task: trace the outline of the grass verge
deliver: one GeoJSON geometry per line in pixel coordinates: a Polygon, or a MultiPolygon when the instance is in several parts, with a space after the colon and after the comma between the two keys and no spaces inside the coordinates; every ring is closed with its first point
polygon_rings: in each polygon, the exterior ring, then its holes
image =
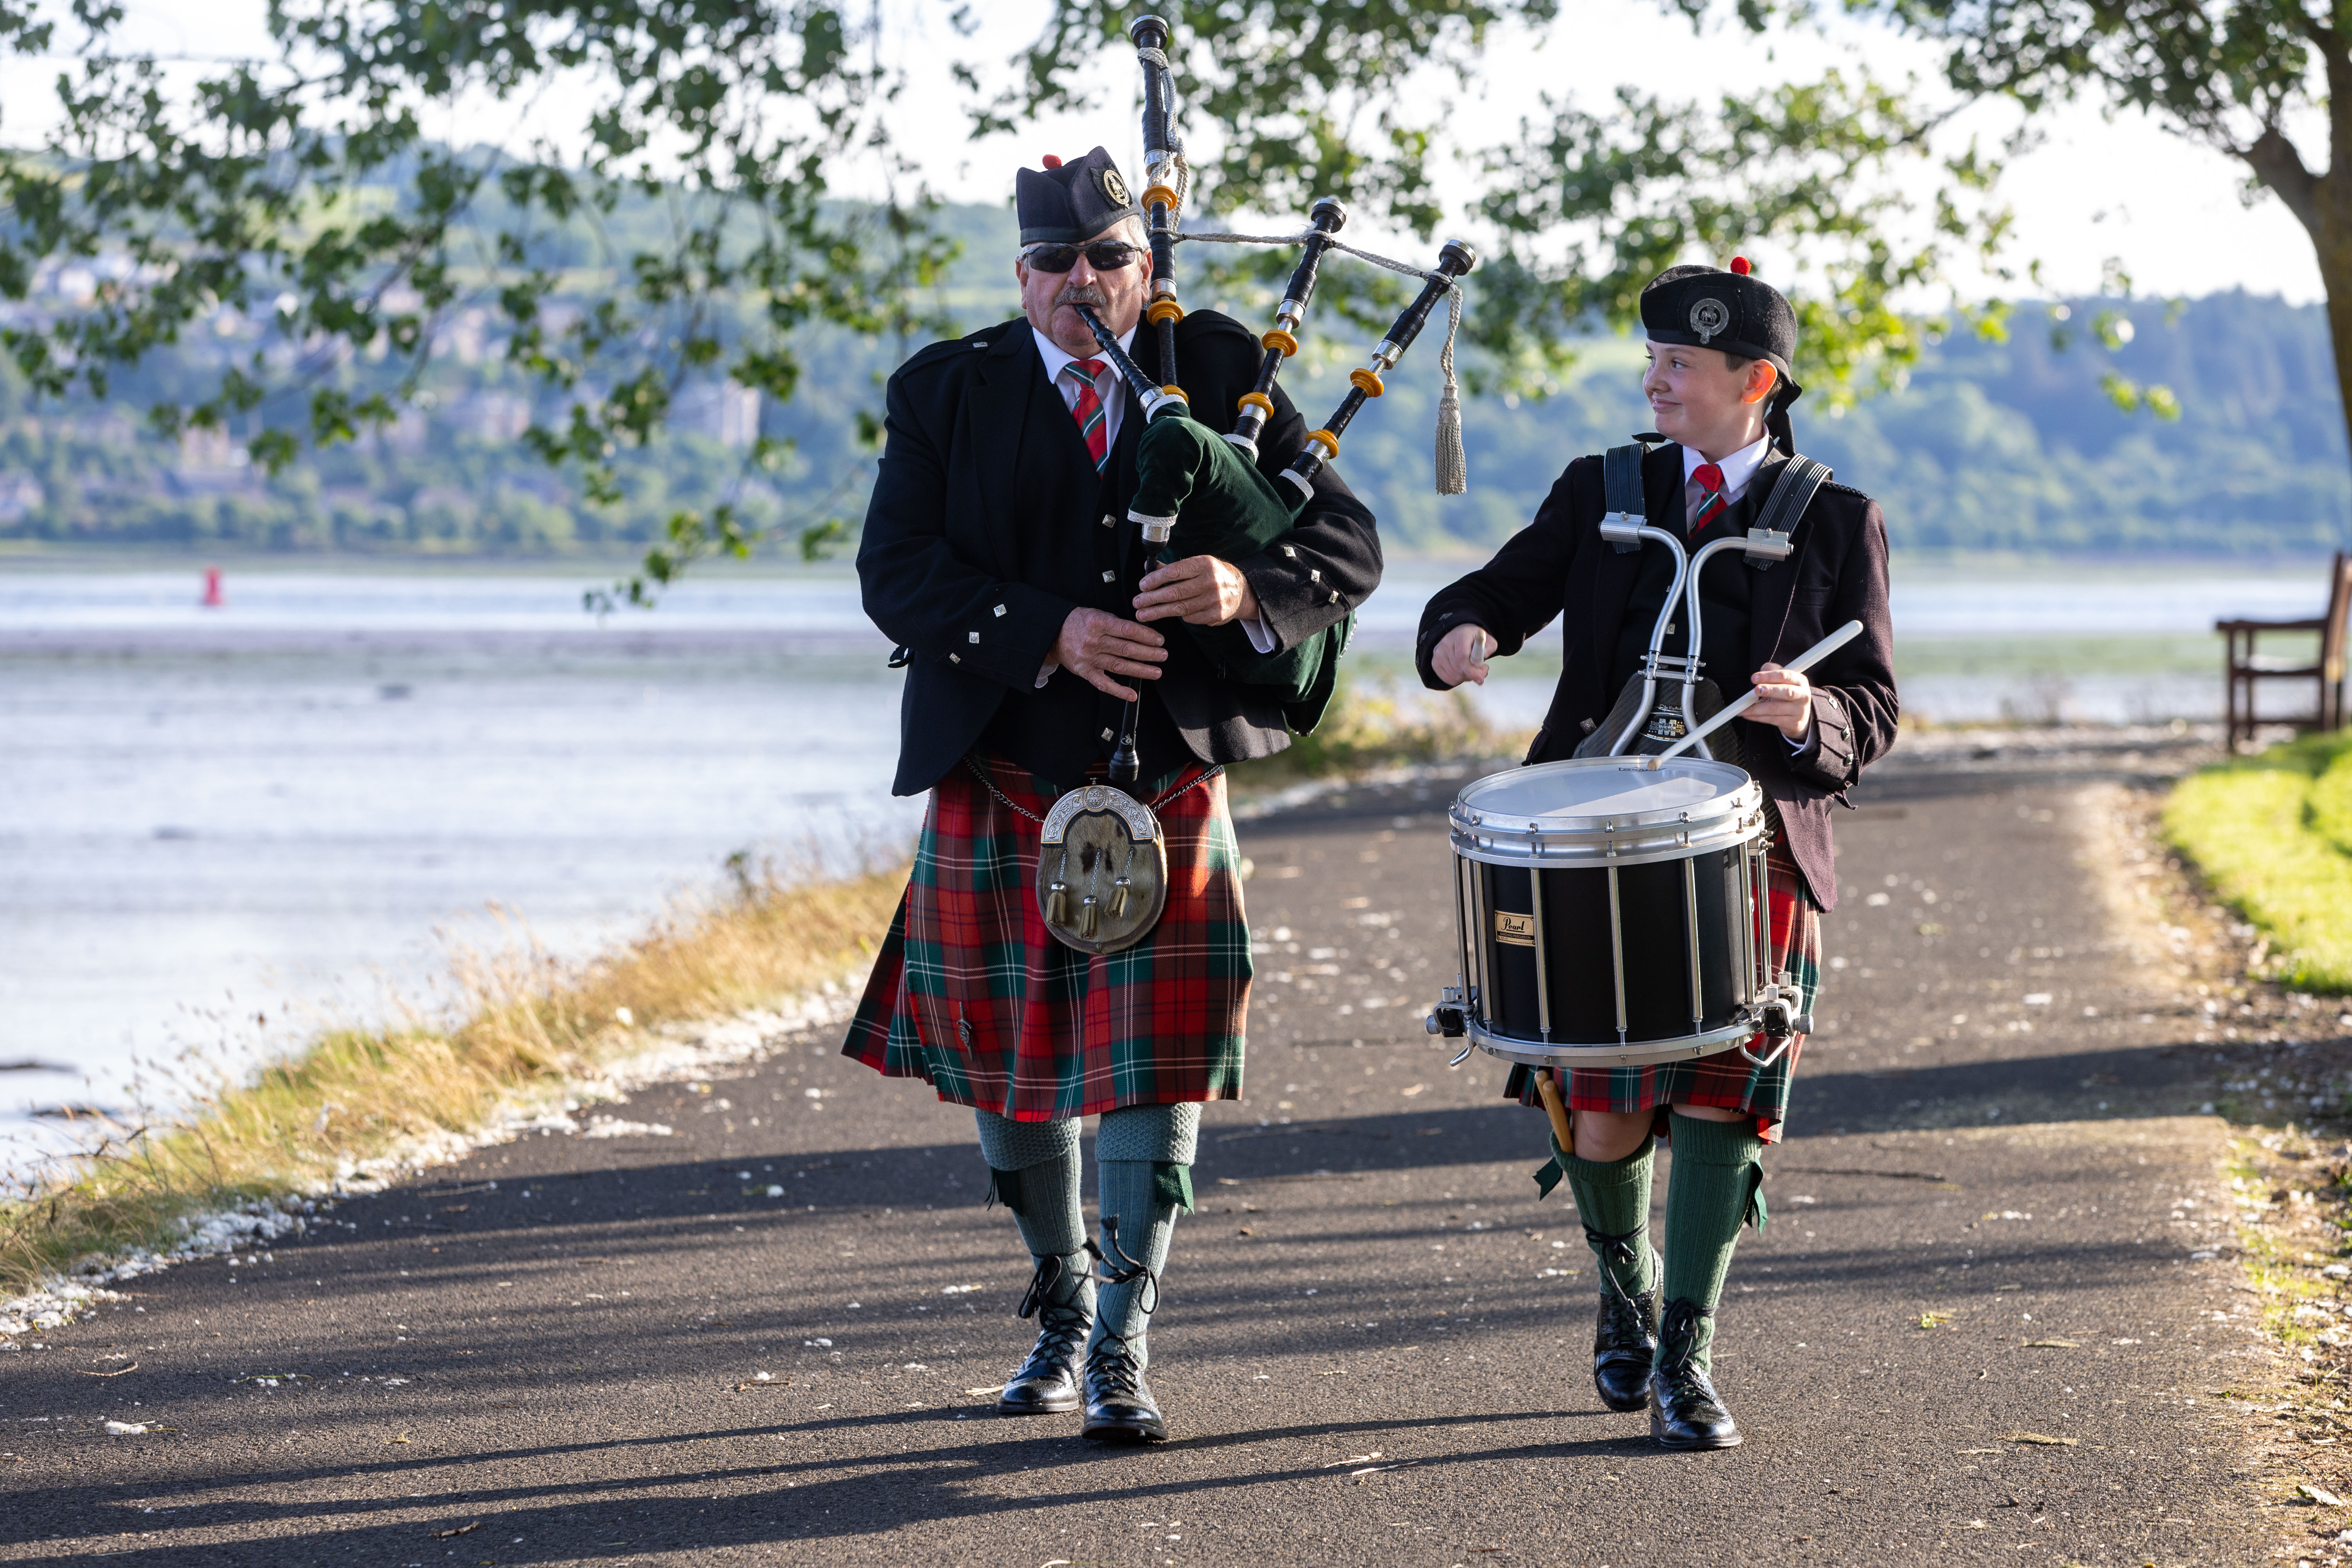
{"type": "Polygon", "coordinates": [[[2331,993],[2352,992],[2352,734],[2313,735],[2250,758],[2233,758],[2180,782],[2164,807],[2165,837],[2195,864],[2219,897],[2256,926],[2266,939],[2252,959],[2256,973],[2302,989],[2331,993]]]}
{"type": "Polygon", "coordinates": [[[904,869],[790,887],[737,864],[732,895],[702,908],[681,910],[625,947],[583,964],[561,964],[540,953],[459,957],[452,1019],[330,1032],[296,1057],[202,1097],[169,1122],[109,1143],[0,1206],[0,1299],[20,1293],[86,1259],[172,1247],[194,1216],[252,1202],[320,1191],[355,1165],[440,1133],[464,1134],[480,1127],[518,1093],[582,1077],[646,1047],[646,1031],[688,1021],[722,1018],[838,983],[875,950],[906,881],[904,869]]]}

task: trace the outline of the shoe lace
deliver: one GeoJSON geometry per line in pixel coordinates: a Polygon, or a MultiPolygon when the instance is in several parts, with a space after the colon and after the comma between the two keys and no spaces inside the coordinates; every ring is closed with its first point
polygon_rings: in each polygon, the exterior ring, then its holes
{"type": "Polygon", "coordinates": [[[1630,1274],[1638,1274],[1643,1248],[1635,1244],[1647,1234],[1647,1222],[1625,1232],[1614,1234],[1601,1232],[1588,1224],[1583,1227],[1587,1242],[1604,1263],[1601,1271],[1604,1283],[1612,1296],[1626,1310],[1639,1312],[1634,1297],[1618,1281],[1619,1269],[1630,1274]]]}
{"type": "Polygon", "coordinates": [[[1087,1377],[1096,1386],[1098,1393],[1133,1397],[1140,1387],[1140,1371],[1124,1336],[1107,1331],[1103,1343],[1091,1351],[1087,1370],[1087,1377]]]}
{"type": "MultiPolygon", "coordinates": [[[[1142,1330],[1146,1331],[1159,1301],[1158,1274],[1126,1250],[1119,1239],[1118,1216],[1105,1214],[1101,1220],[1106,1250],[1089,1241],[1088,1247],[1097,1260],[1093,1277],[1098,1284],[1121,1285],[1142,1279],[1146,1288],[1139,1293],[1142,1330]]],[[[1090,1370],[1105,1385],[1132,1395],[1139,1387],[1139,1370],[1127,1334],[1104,1323],[1100,1343],[1092,1349],[1090,1370]]]]}
{"type": "Polygon", "coordinates": [[[1656,1365],[1658,1372],[1681,1384],[1695,1383],[1711,1395],[1713,1390],[1705,1372],[1695,1363],[1700,1321],[1714,1316],[1712,1310],[1700,1308],[1689,1299],[1677,1299],[1666,1304],[1659,1328],[1660,1347],[1656,1365]]]}
{"type": "MultiPolygon", "coordinates": [[[[1065,1280],[1079,1281],[1086,1276],[1073,1274],[1059,1256],[1040,1257],[1027,1289],[1015,1310],[1020,1319],[1040,1318],[1040,1335],[1031,1359],[1042,1353],[1055,1360],[1066,1359],[1090,1331],[1089,1315],[1077,1310],[1075,1290],[1066,1298],[1061,1291],[1065,1280]]],[[[1093,1242],[1085,1243],[1086,1251],[1097,1257],[1093,1242]]]]}

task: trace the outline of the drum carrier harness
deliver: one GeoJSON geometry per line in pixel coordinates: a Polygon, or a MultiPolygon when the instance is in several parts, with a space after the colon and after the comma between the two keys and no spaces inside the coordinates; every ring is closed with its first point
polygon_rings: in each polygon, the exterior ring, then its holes
{"type": "MultiPolygon", "coordinates": [[[[1767,572],[1791,554],[1790,534],[1822,486],[1832,479],[1832,469],[1810,458],[1793,454],[1782,468],[1747,535],[1713,541],[1690,556],[1680,533],[1648,522],[1642,465],[1664,437],[1643,435],[1602,455],[1605,511],[1599,531],[1620,554],[1634,552],[1647,541],[1665,545],[1675,560],[1675,574],[1653,628],[1641,668],[1624,689],[1604,722],[1574,752],[1574,755],[1624,755],[1642,739],[1641,753],[1655,753],[1716,716],[1723,704],[1719,689],[1711,681],[1702,683],[1700,580],[1705,566],[1722,552],[1739,549],[1751,570],[1767,572]],[[1664,655],[1664,641],[1678,607],[1686,610],[1689,626],[1685,656],[1664,655]],[[1661,711],[1657,700],[1662,678],[1678,681],[1681,692],[1673,714],[1661,711]]],[[[1686,747],[1705,758],[1717,758],[1702,734],[1686,747]]],[[[1739,762],[1735,747],[1726,761],[1739,762]]]]}

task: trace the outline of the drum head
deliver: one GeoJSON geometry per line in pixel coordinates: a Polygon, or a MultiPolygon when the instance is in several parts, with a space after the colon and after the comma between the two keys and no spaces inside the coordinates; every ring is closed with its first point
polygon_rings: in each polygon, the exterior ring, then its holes
{"type": "Polygon", "coordinates": [[[1585,820],[1629,820],[1653,813],[1679,814],[1728,799],[1751,782],[1746,773],[1732,764],[1680,755],[1651,766],[1647,759],[1630,757],[1576,759],[1523,768],[1490,776],[1463,789],[1461,804],[1483,816],[1515,817],[1569,825],[1585,820]]]}
{"type": "Polygon", "coordinates": [[[1454,847],[1473,858],[1507,861],[1597,858],[1628,863],[1748,840],[1762,831],[1762,791],[1745,771],[1728,763],[1685,756],[1664,759],[1629,756],[1571,759],[1492,774],[1464,788],[1451,811],[1454,847]]]}

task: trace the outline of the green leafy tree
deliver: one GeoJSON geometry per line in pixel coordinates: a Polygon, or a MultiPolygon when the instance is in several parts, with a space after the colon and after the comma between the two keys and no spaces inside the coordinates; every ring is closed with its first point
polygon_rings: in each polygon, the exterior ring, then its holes
{"type": "MultiPolygon", "coordinates": [[[[1317,195],[1336,195],[1381,226],[1428,240],[1451,223],[1490,251],[1471,281],[1467,335],[1487,352],[1488,377],[1510,391],[1549,392],[1595,324],[1636,325],[1640,286],[1674,262],[1764,246],[1800,261],[1807,276],[1777,279],[1797,298],[1804,323],[1802,376],[1839,400],[1862,386],[1896,383],[1919,350],[1923,323],[1901,303],[1947,287],[1958,260],[1997,268],[2011,221],[1995,196],[1998,163],[1971,145],[1946,150],[1937,142],[1952,106],[1923,106],[1917,83],[1885,84],[1855,68],[1707,101],[1675,101],[1629,87],[1597,109],[1553,99],[1506,141],[1477,142],[1484,117],[1463,113],[1486,52],[1506,31],[1557,23],[1557,0],[1212,0],[1157,7],[1171,20],[1188,131],[1212,145],[1194,158],[1201,213],[1302,213],[1317,195]]],[[[1058,0],[1038,41],[1020,58],[1016,85],[994,99],[983,127],[1109,100],[1133,6],[1058,0]]],[[[1350,299],[1328,268],[1325,286],[1360,320],[1391,291],[1350,299]]],[[[1999,330],[1998,305],[1972,312],[1983,327],[1999,330]]],[[[1258,265],[1269,274],[1288,265],[1277,256],[1258,265]]]]}
{"type": "Polygon", "coordinates": [[[2334,0],[1845,0],[1852,11],[1876,16],[1944,47],[1947,82],[1961,95],[2012,100],[2032,120],[2068,102],[2088,100],[2113,110],[2139,110],[2179,136],[2235,158],[2247,173],[2249,200],[2274,195],[2302,225],[2315,247],[2326,296],[2330,333],[2348,429],[2352,434],[2352,5],[2334,0]],[[2326,167],[2314,167],[2323,140],[2326,167]]]}
{"type": "MultiPolygon", "coordinates": [[[[187,398],[158,397],[150,413],[159,432],[242,425],[255,458],[277,471],[307,443],[332,443],[390,422],[416,388],[440,324],[456,310],[488,306],[501,321],[508,359],[550,395],[526,438],[549,460],[574,468],[593,500],[618,500],[614,458],[655,437],[688,378],[720,375],[782,400],[795,394],[803,368],[795,337],[815,323],[905,336],[922,325],[919,292],[953,254],[928,222],[932,200],[895,160],[885,121],[899,82],[873,58],[874,26],[822,0],[654,0],[617,5],[524,0],[416,5],[362,0],[272,0],[268,25],[278,53],[175,80],[168,64],[130,45],[121,9],[108,0],[70,0],[61,17],[33,0],[0,0],[0,42],[27,55],[70,49],[77,64],[57,79],[57,130],[0,164],[0,297],[24,303],[0,341],[37,394],[106,396],[119,373],[215,323],[259,320],[272,329],[262,345],[187,398]],[[531,115],[537,132],[520,151],[452,150],[425,138],[425,114],[463,99],[529,109],[560,84],[588,93],[569,123],[531,115]],[[842,163],[876,159],[905,197],[845,202],[832,189],[842,163]],[[402,373],[372,388],[351,373],[355,353],[388,353],[402,373]]],[[[698,553],[748,551],[752,537],[732,504],[678,511],[629,592],[639,597],[698,553]]],[[[762,441],[751,464],[774,468],[784,454],[762,441]]]]}
{"type": "MultiPolygon", "coordinates": [[[[239,322],[265,326],[256,347],[150,399],[157,430],[235,427],[268,468],[391,421],[413,394],[453,312],[491,310],[510,366],[541,389],[529,441],[599,500],[617,500],[620,455],[657,437],[687,382],[721,374],[782,400],[798,392],[813,328],[910,339],[934,327],[924,299],[956,249],[890,131],[904,79],[886,63],[885,13],[812,0],[271,0],[269,58],[186,72],[136,47],[114,0],[0,0],[0,47],[75,59],[57,79],[56,131],[0,158],[0,342],[36,394],[107,395],[125,370],[239,322]],[[519,149],[449,148],[425,136],[427,120],[458,103],[506,105],[532,129],[519,149]],[[855,163],[861,198],[840,195],[855,163]]],[[[1910,89],[1851,72],[1697,105],[1628,91],[1600,108],[1558,102],[1498,142],[1463,106],[1498,37],[1558,22],[1557,0],[1215,0],[1166,6],[1201,181],[1194,214],[1297,213],[1324,193],[1423,241],[1460,220],[1491,254],[1472,285],[1471,332],[1507,386],[1547,390],[1593,322],[1633,323],[1640,282],[1672,260],[1767,244],[1813,269],[1789,281],[1808,316],[1806,378],[1833,391],[1898,375],[1919,340],[1897,297],[1937,285],[1954,255],[1996,248],[2005,230],[1987,159],[1934,148],[1940,123],[1910,89]],[[1915,166],[1933,171],[1940,195],[1915,213],[1897,189],[1915,166]]],[[[1127,113],[1132,5],[1055,0],[1035,42],[1000,74],[986,61],[965,71],[980,131],[1092,102],[1127,113]]],[[[624,595],[642,600],[699,554],[748,552],[761,531],[728,500],[680,509],[624,595]]],[[[814,553],[844,533],[840,483],[814,479],[812,510],[780,526],[814,553]]],[[[1396,290],[1334,279],[1334,306],[1378,321],[1396,290]]],[[[753,448],[746,479],[786,456],[766,441],[753,448]]],[[[1288,263],[1276,252],[1240,264],[1270,275],[1288,263]]]]}

